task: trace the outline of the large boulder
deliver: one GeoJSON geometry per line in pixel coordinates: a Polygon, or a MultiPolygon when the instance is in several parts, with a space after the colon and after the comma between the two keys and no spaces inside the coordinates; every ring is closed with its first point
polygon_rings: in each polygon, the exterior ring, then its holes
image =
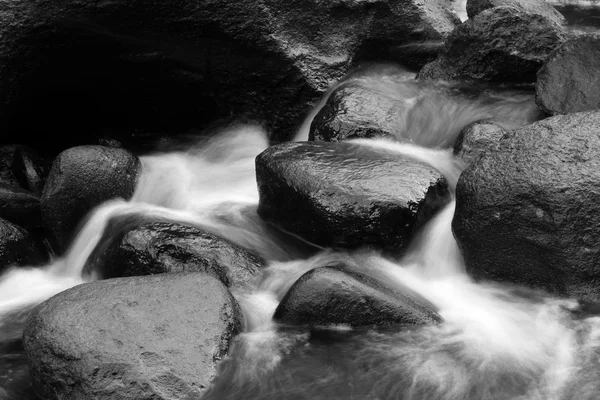
{"type": "Polygon", "coordinates": [[[258,210],[260,216],[276,226],[320,246],[353,248],[365,245],[371,245],[394,249],[402,249],[409,241],[413,232],[430,219],[433,214],[449,201],[449,192],[446,180],[440,173],[428,165],[397,154],[373,150],[348,142],[335,143],[319,142],[295,142],[270,147],[256,158],[256,170],[260,200],[258,210]]]}
{"type": "Polygon", "coordinates": [[[127,199],[131,197],[135,189],[140,162],[135,156],[126,150],[101,146],[80,146],[63,151],[54,161],[45,186],[41,200],[41,205],[43,221],[58,252],[64,251],[71,239],[79,223],[85,215],[95,207],[108,200],[116,198],[122,198],[127,199]]]}
{"type": "Polygon", "coordinates": [[[239,306],[223,284],[215,278],[202,273],[187,274],[165,274],[142,277],[111,279],[78,286],[57,295],[38,306],[29,317],[22,337],[35,389],[39,396],[45,399],[119,399],[123,400],[196,399],[200,398],[214,376],[217,363],[227,353],[232,337],[241,331],[242,324],[239,306]]]}
{"type": "Polygon", "coordinates": [[[355,138],[383,137],[416,144],[427,147],[451,147],[464,126],[479,120],[486,119],[502,125],[507,128],[517,128],[531,123],[539,119],[542,114],[535,103],[533,93],[525,90],[501,90],[488,87],[490,85],[466,86],[459,83],[441,86],[396,75],[385,73],[345,82],[331,94],[312,122],[309,133],[309,140],[334,142],[355,138]],[[478,94],[475,101],[473,93],[478,94]]]}
{"type": "Polygon", "coordinates": [[[598,75],[600,68],[600,36],[585,35],[575,37],[564,43],[552,52],[541,69],[539,70],[536,85],[536,100],[541,109],[551,115],[572,113],[600,109],[600,79],[598,75]]]}
{"type": "Polygon", "coordinates": [[[212,234],[196,228],[173,223],[157,222],[140,226],[127,232],[107,250],[107,255],[98,267],[101,275],[106,278],[155,274],[173,272],[204,272],[212,275],[221,280],[226,286],[240,287],[248,285],[265,265],[263,260],[240,247],[212,234]]]}
{"type": "Polygon", "coordinates": [[[511,282],[548,290],[552,293],[590,300],[600,300],[600,173],[600,112],[587,112],[550,118],[521,129],[506,133],[493,151],[485,152],[462,173],[456,191],[456,210],[452,225],[453,231],[464,257],[468,272],[476,278],[511,282]]]}
{"type": "Polygon", "coordinates": [[[417,325],[440,322],[441,318],[435,311],[426,306],[427,302],[420,303],[414,299],[415,293],[408,294],[393,290],[365,275],[337,265],[316,268],[303,275],[289,290],[279,304],[274,315],[275,319],[285,324],[323,326],[340,325],[357,326],[403,324],[417,325]]]}
{"type": "Polygon", "coordinates": [[[458,137],[454,146],[454,154],[468,164],[472,163],[475,160],[483,153],[491,149],[495,149],[502,138],[507,131],[495,124],[490,122],[483,121],[481,122],[475,122],[462,129],[458,137]]]}
{"type": "Polygon", "coordinates": [[[504,6],[486,10],[459,26],[449,37],[438,59],[426,65],[419,73],[419,79],[469,79],[498,82],[523,83],[532,83],[536,81],[536,73],[551,52],[568,38],[562,25],[543,16],[526,12],[517,8],[504,6]]]}
{"type": "Polygon", "coordinates": [[[529,13],[534,14],[541,15],[559,24],[564,25],[566,24],[566,20],[563,15],[554,8],[554,6],[545,0],[467,0],[466,5],[467,14],[469,18],[473,18],[485,10],[496,7],[505,6],[509,6],[517,8],[529,13]]]}
{"type": "Polygon", "coordinates": [[[6,145],[0,147],[0,183],[12,186],[20,187],[36,194],[40,195],[43,189],[45,173],[42,161],[38,154],[32,149],[28,147],[20,145],[6,145]]]}
{"type": "Polygon", "coordinates": [[[30,192],[18,187],[11,186],[0,183],[0,217],[26,228],[38,228],[42,226],[40,202],[39,197],[30,192]]]}
{"type": "Polygon", "coordinates": [[[26,0],[17,2],[1,2],[0,10],[0,130],[8,137],[34,141],[54,131],[52,145],[72,138],[71,145],[80,144],[92,133],[149,132],[181,131],[199,127],[219,117],[249,113],[256,118],[265,118],[279,135],[290,134],[328,85],[342,77],[356,62],[372,59],[388,59],[421,66],[435,56],[444,39],[458,21],[445,0],[391,0],[318,2],[305,0],[265,0],[149,1],[137,0],[47,1],[26,0]]]}
{"type": "Polygon", "coordinates": [[[47,261],[47,254],[42,244],[31,234],[23,228],[3,219],[0,218],[0,271],[11,266],[30,266],[39,265],[47,261]]]}

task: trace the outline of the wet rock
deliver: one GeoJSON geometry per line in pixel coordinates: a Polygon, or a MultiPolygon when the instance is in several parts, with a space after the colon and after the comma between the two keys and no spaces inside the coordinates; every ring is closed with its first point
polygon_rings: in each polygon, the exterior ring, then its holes
{"type": "Polygon", "coordinates": [[[468,272],[476,278],[510,282],[545,289],[555,294],[571,296],[585,300],[600,300],[600,174],[600,112],[585,112],[553,117],[505,134],[494,151],[485,152],[462,173],[458,183],[456,195],[456,210],[452,226],[454,234],[464,256],[468,272]]]}
{"type": "Polygon", "coordinates": [[[41,204],[43,221],[58,252],[65,250],[77,226],[84,216],[95,207],[108,200],[118,198],[129,199],[134,192],[139,166],[139,159],[126,150],[99,146],[81,146],[65,150],[55,159],[48,177],[41,200],[41,204]]]}
{"type": "Polygon", "coordinates": [[[20,145],[6,145],[0,147],[0,183],[12,186],[20,187],[36,194],[40,195],[43,189],[45,173],[41,158],[33,149],[20,145]]]}
{"type": "Polygon", "coordinates": [[[466,6],[466,10],[469,18],[473,18],[477,15],[486,10],[494,7],[507,6],[513,7],[529,13],[543,16],[550,20],[562,25],[566,25],[566,20],[562,14],[555,9],[553,5],[544,0],[468,0],[466,6]]]}
{"type": "Polygon", "coordinates": [[[536,81],[536,73],[551,52],[567,39],[567,34],[561,25],[541,15],[532,14],[512,7],[496,7],[482,12],[474,18],[467,21],[455,29],[448,39],[438,59],[426,65],[419,73],[419,79],[469,79],[498,82],[531,83],[536,81]]]}
{"type": "Polygon", "coordinates": [[[288,291],[275,311],[274,318],[282,323],[298,325],[314,325],[318,326],[339,325],[359,326],[374,325],[409,324],[413,325],[440,322],[441,318],[435,311],[416,301],[410,296],[386,287],[375,280],[364,275],[338,265],[316,268],[303,275],[288,291]]]}
{"type": "Polygon", "coordinates": [[[539,72],[536,84],[536,100],[541,109],[552,115],[573,113],[591,110],[600,109],[600,79],[598,75],[600,68],[600,36],[585,35],[573,38],[561,45],[552,52],[539,72]]]}
{"type": "Polygon", "coordinates": [[[61,293],[38,306],[27,321],[23,340],[36,393],[46,399],[179,399],[196,399],[201,397],[214,375],[217,362],[227,353],[232,337],[241,331],[242,322],[239,306],[223,284],[215,278],[201,273],[186,274],[164,274],[153,276],[113,279],[81,285],[61,293]]]}
{"type": "Polygon", "coordinates": [[[454,147],[454,154],[467,163],[471,163],[475,160],[483,153],[496,147],[506,132],[502,127],[490,122],[475,122],[463,128],[458,137],[454,147]]]}
{"type": "Polygon", "coordinates": [[[275,133],[289,136],[329,84],[338,80],[358,61],[387,60],[422,66],[436,55],[445,37],[459,22],[446,0],[406,1],[387,0],[330,2],[267,0],[259,2],[232,0],[149,2],[140,0],[79,2],[74,0],[58,2],[26,0],[18,2],[3,2],[0,8],[0,128],[5,136],[34,142],[50,132],[61,132],[53,135],[53,143],[88,144],[87,138],[108,128],[128,132],[179,132],[200,127],[219,118],[234,114],[266,119],[275,133]]]}
{"type": "Polygon", "coordinates": [[[456,83],[440,85],[425,81],[416,81],[412,78],[388,71],[375,70],[372,76],[363,76],[343,82],[329,97],[312,122],[308,136],[309,140],[334,142],[357,138],[393,138],[398,141],[412,143],[426,147],[448,148],[453,146],[462,128],[471,123],[484,119],[492,121],[508,129],[512,129],[527,125],[545,116],[535,104],[533,93],[529,90],[503,89],[493,88],[486,84],[468,84],[456,83]]]}
{"type": "Polygon", "coordinates": [[[10,266],[33,266],[43,264],[47,259],[47,255],[43,247],[31,234],[21,227],[10,222],[0,218],[0,271],[10,266]]]}
{"type": "Polygon", "coordinates": [[[219,279],[227,286],[241,287],[250,283],[265,264],[263,260],[244,249],[221,238],[197,228],[171,223],[158,222],[143,225],[127,232],[108,251],[108,258],[100,265],[102,275],[107,278],[127,276],[145,275],[172,272],[204,272],[214,276],[219,279]]]}
{"type": "Polygon", "coordinates": [[[39,197],[30,192],[17,187],[5,185],[0,183],[0,217],[26,228],[38,228],[42,226],[40,202],[39,197]]]}
{"type": "Polygon", "coordinates": [[[402,118],[408,108],[405,102],[377,92],[366,87],[352,85],[343,87],[332,94],[325,105],[315,117],[311,125],[309,140],[337,142],[348,139],[357,138],[388,137],[392,138],[396,137],[402,124],[402,118]]]}
{"type": "Polygon", "coordinates": [[[281,229],[298,235],[308,241],[324,247],[336,247],[353,248],[365,245],[371,245],[393,249],[402,249],[408,242],[413,232],[424,223],[449,200],[447,182],[440,173],[427,165],[393,153],[379,152],[351,143],[297,142],[273,146],[259,155],[256,160],[256,170],[260,200],[258,210],[260,216],[281,229]]]}

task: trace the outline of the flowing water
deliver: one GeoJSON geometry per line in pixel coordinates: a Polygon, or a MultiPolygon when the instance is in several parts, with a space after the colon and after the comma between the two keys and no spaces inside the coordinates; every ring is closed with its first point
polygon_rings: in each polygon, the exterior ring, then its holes
{"type": "MultiPolygon", "coordinates": [[[[101,278],[94,271],[94,252],[98,252],[115,230],[152,220],[166,220],[197,226],[223,237],[264,257],[270,263],[250,290],[234,293],[245,315],[245,331],[236,338],[205,398],[212,399],[412,399],[416,400],[513,399],[565,400],[596,399],[600,397],[600,317],[583,313],[575,300],[555,298],[547,294],[515,286],[474,282],[466,275],[463,261],[451,231],[454,202],[442,210],[417,234],[404,256],[395,260],[373,250],[337,251],[314,247],[267,225],[256,214],[258,199],[253,159],[269,145],[261,125],[231,125],[215,133],[211,138],[182,143],[171,151],[142,156],[142,172],[132,200],[107,202],[92,212],[65,256],[42,268],[20,268],[10,270],[0,277],[0,399],[33,399],[20,335],[28,312],[35,304],[71,286],[101,278]],[[445,321],[440,325],[420,327],[356,328],[337,326],[315,329],[277,325],[272,319],[273,311],[288,289],[304,272],[339,261],[392,287],[410,287],[434,305],[445,321]]],[[[355,140],[357,145],[426,162],[444,174],[453,188],[464,166],[448,148],[461,126],[474,120],[491,119],[512,128],[532,122],[532,94],[513,90],[497,91],[481,88],[420,86],[410,74],[383,66],[351,75],[338,85],[360,85],[408,104],[409,123],[399,126],[395,140],[355,140]]],[[[317,106],[295,138],[304,139],[323,102],[317,106]]]]}

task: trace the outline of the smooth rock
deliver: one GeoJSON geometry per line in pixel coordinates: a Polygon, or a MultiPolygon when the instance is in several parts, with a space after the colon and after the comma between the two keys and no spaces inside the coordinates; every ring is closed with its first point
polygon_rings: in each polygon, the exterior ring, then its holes
{"type": "Polygon", "coordinates": [[[356,326],[403,324],[416,325],[440,322],[441,318],[435,311],[418,302],[410,296],[398,291],[393,290],[365,275],[337,265],[316,268],[303,275],[289,290],[281,301],[274,314],[275,319],[285,324],[323,326],[339,325],[356,326]]]}
{"type": "Polygon", "coordinates": [[[429,220],[433,214],[449,201],[449,193],[447,183],[443,176],[430,166],[394,153],[380,152],[348,142],[335,143],[319,142],[295,142],[270,147],[256,158],[256,170],[260,200],[258,210],[260,216],[276,226],[299,236],[308,241],[324,247],[355,248],[366,244],[391,249],[401,249],[406,246],[415,230],[429,220]]]}
{"type": "Polygon", "coordinates": [[[466,5],[467,17],[472,18],[484,11],[491,8],[503,6],[508,6],[517,8],[529,13],[543,16],[559,24],[564,25],[566,24],[566,20],[564,16],[554,8],[554,6],[545,0],[467,0],[466,5]]]}
{"type": "Polygon", "coordinates": [[[507,131],[494,123],[482,121],[484,122],[475,122],[462,129],[458,137],[454,146],[454,154],[470,165],[475,160],[483,153],[491,149],[495,149],[502,138],[507,131]]]}
{"type": "Polygon", "coordinates": [[[454,80],[467,79],[508,83],[532,83],[536,81],[536,73],[553,50],[568,38],[563,26],[541,15],[531,14],[514,7],[496,7],[484,11],[456,28],[448,38],[438,59],[426,65],[419,73],[419,79],[433,79],[454,80]]]}
{"type": "Polygon", "coordinates": [[[164,274],[152,276],[112,279],[77,286],[53,297],[34,309],[26,324],[23,339],[36,394],[45,399],[168,400],[201,398],[213,377],[218,361],[227,354],[232,337],[241,331],[242,319],[238,304],[223,284],[215,278],[202,273],[186,274],[164,274]]]}
{"type": "Polygon", "coordinates": [[[551,115],[575,113],[585,111],[600,109],[600,57],[600,35],[585,35],[572,38],[554,50],[539,71],[536,84],[536,102],[542,110],[551,115]]]}
{"type": "Polygon", "coordinates": [[[0,2],[0,129],[6,137],[34,143],[43,141],[49,146],[87,144],[107,129],[125,134],[179,132],[201,127],[217,119],[234,115],[246,115],[265,120],[279,140],[290,136],[325,89],[361,61],[386,60],[421,66],[435,57],[446,36],[459,22],[446,0],[346,0],[342,1],[268,0],[145,1],[141,0],[41,1],[0,2]],[[53,132],[51,141],[47,132],[53,132]]]}
{"type": "Polygon", "coordinates": [[[453,231],[464,257],[468,273],[479,279],[509,282],[547,290],[553,294],[569,296],[584,300],[600,300],[600,190],[600,112],[585,112],[549,118],[521,129],[505,133],[495,149],[484,153],[471,164],[460,176],[456,192],[456,210],[452,225],[453,231]]]}
{"type": "Polygon", "coordinates": [[[492,87],[488,84],[464,84],[456,82],[449,84],[441,85],[426,81],[418,81],[401,75],[375,69],[370,76],[363,76],[343,82],[331,94],[311,123],[308,140],[334,142],[357,138],[391,138],[401,142],[413,143],[425,147],[449,148],[453,146],[460,132],[466,125],[485,119],[498,124],[508,129],[515,129],[531,123],[546,116],[537,108],[532,90],[497,88],[492,87]]]}
{"type": "Polygon", "coordinates": [[[117,198],[129,199],[134,191],[140,166],[139,159],[126,150],[101,146],[80,146],[65,150],[54,160],[41,200],[42,215],[43,221],[49,233],[57,252],[65,251],[78,225],[88,212],[105,201],[117,198]]]}
{"type": "Polygon", "coordinates": [[[99,267],[101,275],[106,278],[156,274],[174,272],[205,272],[221,280],[226,286],[241,287],[250,284],[258,273],[265,265],[265,261],[242,248],[210,233],[196,228],[172,223],[157,222],[143,225],[127,232],[108,250],[108,255],[99,267]]]}
{"type": "Polygon", "coordinates": [[[33,266],[42,264],[47,261],[47,254],[41,244],[27,231],[21,227],[10,222],[0,218],[0,271],[11,266],[33,266]]]}

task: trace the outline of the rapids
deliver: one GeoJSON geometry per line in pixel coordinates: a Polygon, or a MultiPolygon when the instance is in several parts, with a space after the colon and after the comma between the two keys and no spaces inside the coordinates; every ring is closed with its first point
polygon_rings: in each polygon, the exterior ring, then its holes
{"type": "MultiPolygon", "coordinates": [[[[270,263],[251,290],[234,293],[245,315],[245,331],[236,338],[205,398],[212,399],[367,399],[455,400],[512,399],[566,400],[597,399],[600,392],[600,368],[598,354],[600,343],[600,317],[581,314],[578,302],[519,287],[475,282],[468,277],[450,227],[455,207],[453,201],[425,226],[402,257],[394,260],[374,250],[338,251],[318,248],[278,231],[262,221],[256,213],[258,198],[253,159],[268,146],[267,134],[259,124],[226,126],[212,137],[179,144],[171,150],[142,156],[142,173],[131,201],[112,201],[98,207],[89,216],[66,254],[42,268],[13,268],[0,277],[0,399],[33,399],[20,337],[27,312],[39,302],[74,285],[102,278],[94,272],[94,252],[101,251],[103,243],[117,230],[144,220],[170,220],[203,228],[263,256],[270,263]],[[445,322],[439,326],[352,329],[342,326],[308,329],[277,325],[271,318],[277,305],[293,282],[308,270],[340,260],[389,286],[407,286],[435,305],[445,322]]],[[[491,118],[513,128],[532,121],[524,104],[531,101],[531,94],[509,91],[494,93],[482,89],[466,96],[446,87],[420,87],[409,73],[394,73],[391,81],[388,67],[367,70],[350,76],[338,85],[363,84],[399,100],[424,99],[409,109],[411,124],[398,129],[397,140],[356,140],[355,144],[418,159],[442,172],[453,188],[464,166],[446,146],[464,124],[483,118],[491,118]]],[[[296,135],[296,140],[306,139],[311,121],[327,99],[321,101],[296,135]]]]}

